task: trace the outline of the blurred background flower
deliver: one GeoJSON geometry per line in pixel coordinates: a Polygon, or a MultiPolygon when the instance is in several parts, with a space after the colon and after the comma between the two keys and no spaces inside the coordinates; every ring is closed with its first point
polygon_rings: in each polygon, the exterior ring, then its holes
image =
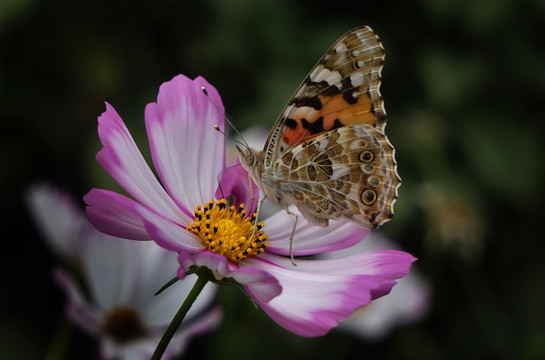
{"type": "MultiPolygon", "coordinates": [[[[2,110],[0,140],[2,227],[9,250],[2,251],[0,261],[6,295],[0,298],[0,358],[42,358],[63,307],[64,297],[49,275],[57,262],[39,239],[21,199],[23,191],[38,179],[47,179],[73,189],[78,199],[92,187],[117,189],[93,157],[101,147],[96,135],[96,116],[104,110],[104,100],[115,104],[139,144],[147,142],[142,113],[146,104],[156,96],[158,85],[177,74],[202,75],[219,89],[228,116],[241,131],[255,124],[269,128],[306,74],[334,40],[355,26],[369,25],[381,36],[386,52],[382,89],[389,121],[385,131],[395,147],[402,181],[394,219],[380,230],[417,258],[419,273],[429,282],[433,301],[422,321],[393,329],[387,337],[375,343],[337,330],[320,339],[301,339],[279,328],[257,310],[249,312],[246,298],[235,289],[221,287],[217,301],[226,307],[224,321],[218,330],[192,340],[186,357],[247,360],[259,353],[264,359],[288,356],[295,358],[365,358],[474,359],[545,358],[545,293],[540,285],[545,276],[544,245],[541,226],[544,176],[545,48],[541,35],[545,32],[545,5],[542,0],[446,1],[306,1],[296,0],[233,1],[207,0],[196,2],[163,0],[132,3],[100,0],[77,2],[13,0],[0,2],[0,106],[2,110]]],[[[97,344],[74,332],[72,358],[89,359],[97,344]]]]}
{"type": "MultiPolygon", "coordinates": [[[[162,335],[195,282],[196,276],[189,276],[182,281],[178,281],[158,295],[154,295],[159,289],[175,276],[179,266],[175,255],[160,248],[150,241],[134,241],[112,237],[99,232],[88,223],[71,196],[49,186],[41,185],[30,188],[27,197],[29,207],[46,240],[63,257],[71,261],[72,272],[60,267],[55,270],[55,277],[67,296],[67,315],[70,320],[97,338],[100,344],[99,357],[109,359],[144,360],[150,358],[162,335]]],[[[187,315],[186,321],[173,338],[164,358],[171,358],[183,353],[191,337],[213,329],[220,322],[221,310],[210,307],[216,292],[215,285],[209,284],[203,291],[187,315]]],[[[63,358],[65,350],[58,344],[67,343],[71,340],[62,337],[65,332],[53,337],[46,358],[51,359],[63,358]]]]}

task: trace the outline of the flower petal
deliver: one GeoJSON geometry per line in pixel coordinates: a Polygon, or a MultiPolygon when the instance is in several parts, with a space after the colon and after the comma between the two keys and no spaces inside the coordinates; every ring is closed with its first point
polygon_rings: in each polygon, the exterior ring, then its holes
{"type": "Polygon", "coordinates": [[[74,259],[76,255],[80,232],[89,225],[77,205],[76,199],[69,195],[51,186],[44,184],[32,186],[25,195],[30,211],[40,230],[51,247],[60,255],[74,259]]]}
{"type": "Polygon", "coordinates": [[[178,75],[168,82],[162,84],[160,88],[157,103],[150,103],[146,108],[145,116],[151,151],[155,166],[162,181],[169,194],[177,201],[179,206],[185,206],[188,213],[192,213],[198,204],[202,204],[212,199],[217,186],[217,178],[225,164],[225,136],[213,128],[216,124],[223,132],[224,126],[223,106],[217,90],[200,77],[192,80],[182,75],[178,75]],[[202,91],[206,89],[208,96],[202,91]]]}
{"type": "Polygon", "coordinates": [[[259,189],[256,184],[252,181],[252,187],[249,191],[249,186],[250,182],[247,171],[241,166],[239,160],[237,159],[223,171],[215,196],[218,199],[222,199],[232,195],[234,199],[233,204],[237,207],[241,204],[246,204],[247,214],[252,214],[256,211],[257,205],[257,201],[259,197],[259,189]]]}
{"type": "Polygon", "coordinates": [[[223,312],[217,307],[213,307],[200,316],[194,319],[187,319],[187,321],[181,325],[177,333],[175,334],[166,350],[163,358],[166,359],[174,357],[184,351],[192,337],[200,335],[217,327],[222,319],[223,312]]]}
{"type": "Polygon", "coordinates": [[[348,331],[365,339],[376,341],[383,340],[393,329],[399,325],[413,323],[422,319],[429,310],[431,297],[429,286],[415,271],[414,267],[407,276],[398,280],[398,283],[388,295],[374,301],[368,306],[357,310],[348,318],[340,324],[339,329],[348,331]]]}
{"type": "MultiPolygon", "coordinates": [[[[82,263],[87,284],[94,299],[104,309],[112,309],[121,304],[130,306],[138,310],[140,314],[145,314],[149,304],[159,300],[152,294],[175,275],[177,268],[176,255],[161,248],[152,242],[140,242],[108,236],[95,230],[87,234],[82,240],[81,253],[82,263]]],[[[175,313],[176,306],[170,310],[175,313]]]]}
{"type": "MultiPolygon", "coordinates": [[[[186,319],[178,329],[172,338],[161,359],[165,360],[172,359],[178,359],[185,351],[192,337],[197,336],[216,327],[221,319],[222,313],[219,308],[213,308],[195,319],[186,319]]],[[[117,344],[108,338],[103,338],[101,345],[101,354],[103,359],[150,359],[156,348],[160,340],[162,333],[155,336],[150,335],[139,340],[132,340],[129,345],[123,344],[117,344]]]]}
{"type": "MultiPolygon", "coordinates": [[[[149,358],[157,345],[161,334],[168,325],[177,311],[183,298],[187,296],[195,281],[196,276],[175,283],[159,296],[153,296],[156,291],[174,277],[179,266],[175,254],[162,248],[151,242],[138,242],[111,237],[96,231],[87,234],[81,247],[84,273],[91,298],[98,304],[95,319],[97,329],[108,312],[120,306],[128,306],[136,311],[141,316],[146,329],[146,336],[134,340],[127,344],[116,343],[106,335],[102,337],[102,349],[105,354],[143,358],[149,358]]],[[[189,337],[209,329],[217,323],[219,315],[218,309],[208,309],[216,291],[214,284],[207,284],[186,316],[187,326],[180,327],[172,340],[183,342],[171,345],[164,358],[181,353],[189,337]]]]}
{"type": "MultiPolygon", "coordinates": [[[[320,253],[337,250],[349,247],[360,241],[370,233],[370,229],[364,228],[345,220],[330,221],[328,227],[323,228],[309,224],[300,213],[295,206],[291,206],[289,210],[299,215],[293,240],[293,255],[300,256],[320,253]]],[[[276,214],[265,220],[265,226],[263,229],[269,236],[269,246],[266,251],[281,255],[290,255],[289,250],[290,235],[293,228],[295,219],[285,211],[278,211],[276,214]]]]}
{"type": "Polygon", "coordinates": [[[179,253],[178,260],[181,266],[179,274],[179,278],[183,278],[184,272],[192,266],[205,267],[226,278],[231,278],[240,284],[244,286],[247,291],[254,299],[258,299],[263,302],[267,302],[281,293],[282,289],[278,281],[273,275],[262,269],[246,265],[245,260],[236,265],[223,256],[209,251],[205,251],[197,254],[179,253]]]}
{"type": "Polygon", "coordinates": [[[142,207],[139,211],[143,219],[146,230],[154,241],[160,246],[168,250],[180,252],[195,252],[202,251],[204,247],[200,239],[180,225],[155,213],[142,207]]]}
{"type": "MultiPolygon", "coordinates": [[[[158,281],[150,282],[157,288],[148,293],[151,300],[146,308],[142,312],[146,319],[146,323],[150,326],[162,326],[166,327],[172,320],[180,306],[182,301],[189,294],[197,279],[197,275],[190,275],[181,280],[177,281],[157,296],[152,295],[175,276],[179,267],[176,254],[169,252],[168,271],[163,273],[161,277],[156,276],[158,281]],[[171,257],[173,261],[170,263],[171,257]]],[[[194,317],[199,317],[209,310],[211,303],[217,292],[217,285],[212,283],[208,283],[201,292],[186,315],[186,319],[194,317]]],[[[161,270],[161,265],[146,270],[157,273],[161,270]]],[[[166,252],[168,251],[154,244],[157,249],[166,252]]],[[[148,287],[147,291],[151,290],[148,287]]]]}
{"type": "Polygon", "coordinates": [[[98,128],[99,136],[104,146],[96,157],[99,162],[115,181],[119,184],[137,201],[155,211],[163,214],[176,221],[188,223],[190,219],[188,215],[183,213],[180,209],[168,195],[159,183],[141,154],[127,128],[113,107],[106,102],[106,110],[98,119],[99,124],[98,128]]]}
{"type": "Polygon", "coordinates": [[[410,264],[416,259],[409,254],[393,250],[383,250],[359,254],[341,259],[325,260],[296,260],[296,267],[289,259],[271,254],[263,254],[259,257],[248,260],[249,265],[265,270],[278,279],[283,290],[281,294],[268,302],[264,302],[257,298],[255,300],[271,318],[284,328],[298,335],[309,337],[324,335],[332,328],[338,325],[338,321],[345,319],[356,309],[367,304],[372,300],[386,294],[395,284],[395,279],[405,276],[408,272],[410,264]]]}
{"type": "Polygon", "coordinates": [[[106,234],[127,239],[140,240],[151,240],[151,236],[147,233],[140,215],[134,210],[143,206],[133,200],[114,192],[100,189],[91,189],[89,193],[85,195],[83,199],[87,205],[86,212],[88,219],[97,229],[106,234]]]}
{"type": "MultiPolygon", "coordinates": [[[[338,330],[346,330],[368,340],[377,341],[384,339],[396,326],[415,322],[421,319],[429,309],[431,297],[429,284],[418,273],[413,265],[410,273],[404,278],[397,280],[397,284],[387,296],[377,299],[369,305],[357,310],[347,319],[341,322],[338,330]]],[[[358,243],[351,248],[319,255],[321,259],[337,258],[347,256],[366,251],[381,249],[398,249],[399,245],[377,231],[373,231],[365,240],[358,243]]]]}
{"type": "Polygon", "coordinates": [[[92,333],[97,333],[100,329],[100,319],[101,311],[90,306],[84,298],[83,294],[77,285],[75,280],[66,272],[59,268],[55,270],[54,275],[55,279],[67,295],[67,301],[66,314],[70,319],[92,333]]]}
{"type": "Polygon", "coordinates": [[[178,277],[181,279],[185,279],[185,271],[189,269],[192,266],[205,267],[215,272],[223,277],[231,277],[238,271],[239,267],[223,256],[209,251],[204,250],[200,253],[193,254],[181,252],[178,256],[178,261],[181,266],[178,273],[178,277]]]}

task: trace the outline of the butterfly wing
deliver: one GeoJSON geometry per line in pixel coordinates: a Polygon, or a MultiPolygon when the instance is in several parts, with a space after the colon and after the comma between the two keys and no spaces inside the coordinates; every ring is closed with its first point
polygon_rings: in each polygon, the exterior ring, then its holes
{"type": "Polygon", "coordinates": [[[315,66],[300,86],[275,124],[267,140],[264,150],[264,166],[269,167],[290,148],[327,131],[353,124],[367,124],[383,132],[386,122],[386,115],[380,90],[381,72],[384,60],[384,50],[378,37],[370,27],[360,27],[349,32],[336,41],[315,66]]]}
{"type": "Polygon", "coordinates": [[[265,185],[278,187],[278,192],[282,197],[279,202],[285,205],[295,204],[308,221],[316,225],[327,226],[330,219],[346,218],[362,226],[374,229],[393,217],[393,206],[397,198],[397,191],[401,180],[397,174],[394,149],[382,132],[370,125],[357,124],[343,127],[327,132],[294,147],[275,162],[271,175],[263,178],[265,185]]]}

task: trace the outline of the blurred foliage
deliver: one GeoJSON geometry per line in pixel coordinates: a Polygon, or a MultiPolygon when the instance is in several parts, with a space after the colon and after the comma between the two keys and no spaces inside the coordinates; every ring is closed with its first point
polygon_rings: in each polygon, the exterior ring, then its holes
{"type": "MultiPolygon", "coordinates": [[[[544,179],[545,48],[542,37],[545,32],[545,1],[492,0],[346,1],[182,1],[163,0],[143,2],[9,0],[0,2],[0,71],[2,224],[5,244],[1,261],[5,292],[1,300],[0,357],[40,358],[54,335],[63,309],[63,298],[50,277],[55,264],[29,220],[21,200],[24,189],[39,179],[62,185],[83,196],[91,187],[116,188],[96,163],[93,155],[101,148],[96,133],[96,118],[104,109],[103,100],[115,106],[146,153],[143,111],[146,103],[156,100],[158,86],[180,72],[192,77],[202,75],[220,90],[229,118],[241,129],[256,124],[271,125],[301,80],[332,42],[349,29],[366,24],[372,26],[382,39],[387,53],[382,89],[390,121],[386,131],[395,147],[403,183],[394,221],[384,226],[383,231],[420,259],[417,265],[433,286],[433,304],[428,317],[419,324],[398,329],[385,342],[371,343],[335,331],[321,339],[303,339],[283,331],[232,289],[222,289],[218,302],[226,306],[226,319],[218,331],[193,342],[187,358],[239,359],[288,357],[295,358],[438,359],[534,359],[545,358],[545,291],[541,283],[545,277],[544,242],[541,233],[541,189],[544,179]]],[[[96,344],[84,334],[75,330],[68,349],[68,358],[96,357],[96,344]]]]}

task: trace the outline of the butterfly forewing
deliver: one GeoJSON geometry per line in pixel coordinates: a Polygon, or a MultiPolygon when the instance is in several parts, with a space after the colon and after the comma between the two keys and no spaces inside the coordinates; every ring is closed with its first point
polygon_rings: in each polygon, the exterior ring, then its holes
{"type": "Polygon", "coordinates": [[[383,131],[386,120],[382,97],[379,90],[381,79],[381,71],[384,60],[384,51],[380,40],[368,26],[352,30],[336,41],[315,66],[300,86],[275,124],[265,146],[265,166],[269,166],[291,147],[301,142],[305,142],[321,133],[352,124],[368,124],[383,131]]]}

